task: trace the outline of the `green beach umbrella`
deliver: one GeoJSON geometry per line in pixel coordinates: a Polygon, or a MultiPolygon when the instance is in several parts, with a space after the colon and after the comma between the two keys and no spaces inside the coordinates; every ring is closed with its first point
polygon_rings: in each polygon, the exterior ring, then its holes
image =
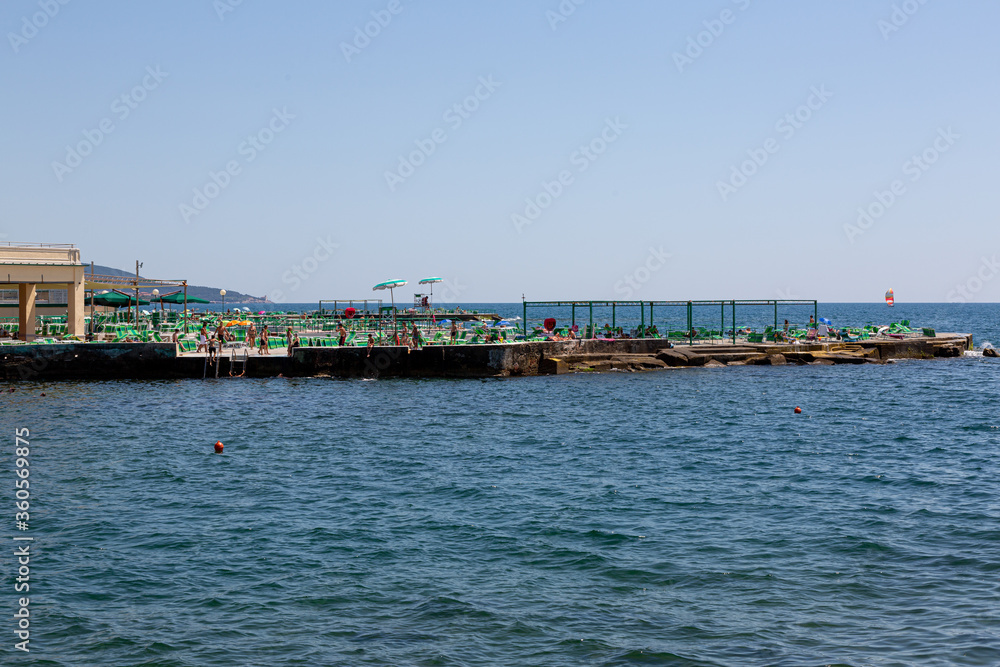
{"type": "MultiPolygon", "coordinates": [[[[182,292],[176,292],[158,297],[152,299],[152,301],[173,304],[182,304],[186,302],[182,292]]],[[[199,297],[188,296],[186,300],[187,303],[204,304],[210,303],[209,300],[198,298],[199,297]]]]}
{"type": "Polygon", "coordinates": [[[430,305],[433,309],[433,284],[443,282],[443,279],[438,277],[429,277],[420,280],[418,284],[425,285],[430,285],[430,305]]]}
{"type": "MultiPolygon", "coordinates": [[[[95,294],[92,299],[94,305],[110,307],[123,307],[135,305],[136,301],[135,297],[116,291],[95,294]]],[[[138,305],[149,305],[149,301],[142,299],[138,299],[138,305]]],[[[86,305],[91,305],[91,299],[86,299],[86,305]]]]}
{"type": "Polygon", "coordinates": [[[394,295],[393,290],[397,287],[401,287],[407,284],[407,280],[398,279],[383,282],[378,284],[373,287],[373,291],[388,290],[390,291],[393,309],[393,318],[394,324],[393,333],[396,334],[396,312],[394,302],[394,295]]]}

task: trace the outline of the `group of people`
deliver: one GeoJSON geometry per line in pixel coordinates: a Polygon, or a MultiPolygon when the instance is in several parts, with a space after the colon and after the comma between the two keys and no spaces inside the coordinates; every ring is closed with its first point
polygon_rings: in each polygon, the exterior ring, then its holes
{"type": "MultiPolygon", "coordinates": [[[[405,323],[397,331],[395,337],[395,344],[405,346],[414,349],[418,349],[423,346],[426,342],[416,323],[412,323],[412,328],[408,331],[405,323]]],[[[370,342],[374,339],[369,335],[370,342]]]]}
{"type": "MultiPolygon", "coordinates": [[[[234,336],[226,328],[221,321],[214,332],[210,334],[208,329],[207,324],[203,323],[199,333],[199,341],[196,350],[200,352],[204,351],[208,353],[210,360],[214,360],[223,347],[225,342],[235,340],[234,336]]],[[[175,345],[178,341],[178,337],[176,331],[173,335],[175,345]]]]}
{"type": "MultiPolygon", "coordinates": [[[[237,339],[227,328],[224,323],[220,321],[214,332],[210,333],[208,329],[207,324],[203,323],[199,333],[199,338],[195,352],[207,352],[210,360],[214,360],[226,342],[232,342],[237,339]]],[[[251,322],[247,331],[245,344],[252,349],[257,346],[259,354],[269,355],[269,345],[270,333],[268,325],[264,325],[258,336],[255,324],[251,322]]],[[[173,335],[173,341],[176,345],[179,341],[176,330],[173,335]]],[[[291,345],[292,338],[290,335],[289,340],[291,345]]],[[[297,336],[295,336],[296,345],[297,347],[297,336]]]]}
{"type": "MultiPolygon", "coordinates": [[[[201,326],[196,352],[208,352],[210,360],[215,359],[225,342],[237,340],[235,336],[227,329],[224,322],[220,322],[212,333],[205,322],[201,326]]],[[[424,335],[415,322],[409,327],[403,322],[392,338],[395,345],[402,345],[415,349],[419,349],[427,343],[424,335]]],[[[269,344],[272,333],[266,324],[258,331],[256,324],[250,321],[247,329],[245,343],[251,349],[256,348],[260,355],[270,355],[269,344]]],[[[286,330],[287,352],[290,357],[294,349],[301,346],[301,340],[290,325],[286,330]]],[[[349,344],[349,333],[343,322],[338,322],[336,329],[337,346],[343,347],[349,344]]],[[[461,328],[456,321],[452,321],[449,332],[450,342],[455,343],[461,328]]],[[[372,350],[378,342],[373,334],[368,333],[367,350],[369,357],[372,350]]],[[[487,342],[501,342],[500,333],[491,330],[487,335],[487,342]]],[[[178,336],[175,331],[174,342],[179,343],[178,336]]]]}

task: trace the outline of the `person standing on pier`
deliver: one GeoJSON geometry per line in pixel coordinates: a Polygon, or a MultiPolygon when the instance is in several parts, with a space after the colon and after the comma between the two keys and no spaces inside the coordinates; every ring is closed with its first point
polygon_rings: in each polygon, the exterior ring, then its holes
{"type": "Polygon", "coordinates": [[[342,347],[346,345],[347,331],[342,322],[338,324],[337,333],[338,331],[338,345],[342,347]]]}
{"type": "Polygon", "coordinates": [[[422,344],[422,340],[421,335],[416,323],[414,321],[412,328],[412,345],[414,349],[419,349],[422,344]]]}
{"type": "Polygon", "coordinates": [[[257,334],[255,324],[251,321],[247,334],[246,341],[247,346],[251,349],[255,348],[256,336],[257,334]]]}
{"type": "Polygon", "coordinates": [[[261,332],[260,337],[260,344],[258,350],[259,354],[269,354],[269,332],[268,325],[265,324],[261,332]]]}
{"type": "Polygon", "coordinates": [[[456,339],[458,331],[457,321],[452,320],[450,330],[450,340],[451,344],[455,344],[456,339]]]}
{"type": "Polygon", "coordinates": [[[202,326],[199,333],[199,343],[196,349],[197,352],[208,352],[208,334],[207,325],[203,322],[202,326]]]}

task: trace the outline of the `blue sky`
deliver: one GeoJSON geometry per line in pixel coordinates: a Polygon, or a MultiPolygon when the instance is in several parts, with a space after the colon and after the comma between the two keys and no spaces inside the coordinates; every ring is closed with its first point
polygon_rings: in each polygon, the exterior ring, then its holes
{"type": "Polygon", "coordinates": [[[368,296],[377,281],[437,275],[449,281],[434,293],[464,302],[601,298],[641,299],[814,298],[824,301],[876,301],[891,286],[899,301],[1000,301],[997,187],[1000,5],[984,1],[706,2],[509,1],[491,2],[181,0],[155,3],[6,0],[0,7],[0,80],[6,93],[0,139],[0,232],[10,241],[73,242],[86,259],[127,269],[138,259],[150,277],[181,278],[293,302],[368,296]]]}

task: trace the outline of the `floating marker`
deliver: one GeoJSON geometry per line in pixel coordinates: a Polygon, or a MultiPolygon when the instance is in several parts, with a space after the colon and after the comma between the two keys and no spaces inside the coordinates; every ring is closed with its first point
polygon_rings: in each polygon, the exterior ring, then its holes
{"type": "Polygon", "coordinates": [[[801,407],[797,406],[794,409],[794,413],[796,414],[800,414],[802,411],[801,407]]]}
{"type": "Polygon", "coordinates": [[[222,441],[217,441],[214,446],[214,449],[216,453],[220,453],[220,455],[223,451],[224,447],[223,443],[220,442],[222,441]]]}

